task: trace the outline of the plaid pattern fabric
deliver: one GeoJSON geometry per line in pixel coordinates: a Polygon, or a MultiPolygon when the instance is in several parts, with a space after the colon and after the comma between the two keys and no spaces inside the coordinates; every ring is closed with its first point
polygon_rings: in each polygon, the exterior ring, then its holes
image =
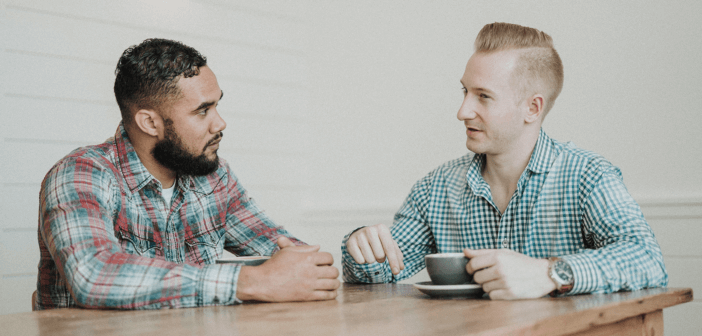
{"type": "Polygon", "coordinates": [[[391,231],[404,255],[405,269],[396,276],[392,275],[387,262],[361,265],[357,265],[346,249],[347,234],[342,243],[343,276],[345,281],[367,283],[394,282],[409,278],[425,267],[424,255],[434,253],[462,252],[463,248],[480,249],[508,248],[535,258],[562,257],[573,268],[575,281],[571,294],[584,293],[608,293],[620,290],[633,290],[649,287],[667,286],[668,278],[659,246],[639,207],[624,187],[620,170],[600,156],[577,148],[571,143],[563,144],[549,138],[542,130],[528,164],[520,178],[516,190],[503,214],[494,205],[489,186],[480,175],[485,156],[469,154],[440,166],[416,183],[395,217],[391,231]]]}
{"type": "Polygon", "coordinates": [[[236,288],[240,267],[230,264],[215,264],[215,260],[222,257],[224,249],[239,255],[270,255],[278,249],[276,242],[279,236],[285,235],[297,244],[304,244],[289,235],[282,227],[278,227],[258,208],[223,160],[216,172],[204,177],[179,176],[171,204],[166,204],[161,194],[161,184],[142,165],[121,123],[114,137],[99,145],[79,148],[58,162],[47,174],[41,186],[38,235],[40,251],[37,304],[40,309],[71,307],[134,309],[174,308],[237,303],[236,288]]]}

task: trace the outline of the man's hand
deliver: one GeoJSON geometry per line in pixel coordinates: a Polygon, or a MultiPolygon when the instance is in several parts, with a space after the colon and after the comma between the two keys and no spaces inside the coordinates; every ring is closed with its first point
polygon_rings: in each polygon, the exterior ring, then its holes
{"type": "Polygon", "coordinates": [[[338,289],[340,285],[338,269],[332,266],[333,258],[329,252],[319,252],[320,246],[295,246],[288,238],[282,237],[277,241],[281,250],[273,255],[269,260],[258,266],[241,266],[237,287],[237,297],[241,300],[252,300],[273,302],[330,300],[336,298],[338,289]]]}
{"type": "Polygon", "coordinates": [[[349,238],[346,245],[348,252],[358,264],[369,264],[375,262],[384,262],[387,257],[392,273],[396,275],[405,268],[403,261],[403,255],[393,238],[388,227],[382,224],[363,228],[353,233],[349,238]]]}
{"type": "Polygon", "coordinates": [[[484,291],[493,299],[509,300],[514,299],[537,298],[546,295],[557,287],[548,275],[548,260],[532,258],[508,249],[491,249],[479,250],[465,249],[464,253],[470,260],[466,267],[467,272],[473,276],[475,282],[482,285],[484,291]]]}

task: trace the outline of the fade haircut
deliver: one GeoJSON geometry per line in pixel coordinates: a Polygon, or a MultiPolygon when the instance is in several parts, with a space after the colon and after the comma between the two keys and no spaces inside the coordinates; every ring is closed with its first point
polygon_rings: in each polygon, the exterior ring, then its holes
{"type": "Polygon", "coordinates": [[[554,47],[552,38],[547,34],[536,29],[508,23],[495,23],[484,25],[474,43],[475,52],[496,52],[506,50],[519,50],[520,54],[514,71],[512,75],[512,82],[518,89],[519,96],[518,101],[537,93],[541,93],[545,95],[544,117],[550,111],[562,89],[564,76],[562,61],[554,47]]]}
{"type": "Polygon", "coordinates": [[[135,111],[142,109],[149,109],[160,111],[181,94],[177,84],[180,76],[187,78],[199,75],[199,68],[207,64],[206,58],[193,48],[185,45],[180,42],[164,39],[147,39],[138,45],[132,46],[125,50],[119,60],[115,72],[114,93],[121,112],[123,122],[127,125],[132,124],[135,111]]]}

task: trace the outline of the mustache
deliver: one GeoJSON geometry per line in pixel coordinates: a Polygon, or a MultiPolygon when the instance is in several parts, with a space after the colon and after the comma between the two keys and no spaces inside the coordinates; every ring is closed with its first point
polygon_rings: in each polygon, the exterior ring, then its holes
{"type": "Polygon", "coordinates": [[[214,138],[207,142],[206,146],[204,147],[206,148],[211,145],[223,138],[223,132],[219,132],[214,138]]]}

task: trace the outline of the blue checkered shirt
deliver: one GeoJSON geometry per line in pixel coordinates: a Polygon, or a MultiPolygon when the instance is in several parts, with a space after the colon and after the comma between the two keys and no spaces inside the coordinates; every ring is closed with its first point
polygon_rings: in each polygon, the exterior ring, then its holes
{"type": "Polygon", "coordinates": [[[586,293],[608,293],[617,291],[666,286],[668,279],[660,248],[638,205],[627,191],[619,169],[599,155],[577,148],[571,143],[559,143],[541,131],[528,165],[519,179],[517,189],[502,215],[493,202],[489,186],[480,174],[485,159],[484,155],[469,154],[443,164],[416,183],[395,217],[391,232],[404,255],[405,269],[393,277],[387,262],[358,265],[346,250],[347,235],[342,242],[343,276],[346,282],[365,283],[396,282],[410,277],[425,267],[424,258],[425,254],[459,252],[465,248],[478,249],[508,248],[535,258],[561,257],[573,268],[575,283],[569,294],[586,293]]]}

